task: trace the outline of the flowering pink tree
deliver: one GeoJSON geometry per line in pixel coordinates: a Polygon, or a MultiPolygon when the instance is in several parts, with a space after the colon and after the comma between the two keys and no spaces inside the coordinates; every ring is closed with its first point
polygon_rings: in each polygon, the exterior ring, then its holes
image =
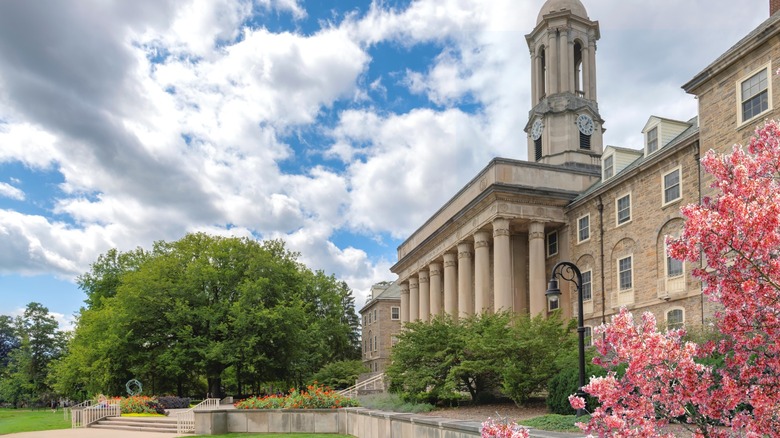
{"type": "MultiPolygon", "coordinates": [[[[684,417],[698,436],[772,436],[780,432],[780,126],[771,120],[757,130],[746,151],[739,144],[726,156],[710,151],[701,160],[704,169],[714,177],[715,198],[704,198],[702,205],[688,205],[681,210],[687,219],[681,239],[670,241],[670,254],[675,258],[702,262],[703,267],[692,273],[703,281],[704,294],[721,306],[715,317],[722,340],[703,346],[682,342],[680,331],[658,332],[652,315],[644,315],[641,325],[634,324],[631,315],[624,310],[608,325],[599,329],[605,336],[596,343],[603,365],[628,364],[626,375],[619,379],[613,374],[592,380],[584,389],[603,403],[583,430],[615,436],[661,436],[659,429],[674,417],[684,417]],[[696,359],[705,357],[715,351],[725,356],[725,365],[716,370],[696,363],[696,359]],[[713,427],[717,423],[727,427],[713,427]]],[[[574,407],[581,405],[583,400],[573,397],[571,401],[574,407]]]]}

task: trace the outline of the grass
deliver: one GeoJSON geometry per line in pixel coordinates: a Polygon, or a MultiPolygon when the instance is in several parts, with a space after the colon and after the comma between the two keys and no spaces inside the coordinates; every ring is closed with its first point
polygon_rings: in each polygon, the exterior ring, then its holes
{"type": "Polygon", "coordinates": [[[215,435],[198,435],[189,438],[215,437],[232,438],[306,438],[318,438],[322,437],[341,438],[353,438],[349,435],[331,434],[313,434],[303,433],[301,434],[297,433],[287,434],[265,433],[229,433],[231,434],[215,435]]]}
{"type": "Polygon", "coordinates": [[[70,421],[64,419],[63,410],[58,410],[55,414],[48,409],[43,409],[34,411],[27,409],[0,409],[0,435],[21,432],[48,430],[66,429],[71,427],[70,421]]]}
{"type": "Polygon", "coordinates": [[[588,416],[577,417],[574,415],[547,414],[542,416],[536,417],[526,420],[520,421],[519,424],[541,430],[549,431],[572,432],[581,432],[579,428],[574,424],[580,422],[587,423],[590,417],[588,416]]]}

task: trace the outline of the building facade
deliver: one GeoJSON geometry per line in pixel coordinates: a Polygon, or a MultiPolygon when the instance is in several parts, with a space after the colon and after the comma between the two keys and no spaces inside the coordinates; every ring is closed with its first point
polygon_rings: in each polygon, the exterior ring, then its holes
{"type": "MultiPolygon", "coordinates": [[[[545,293],[551,269],[558,261],[573,261],[583,273],[584,311],[588,328],[609,320],[621,307],[654,312],[660,324],[671,327],[702,325],[715,311],[701,293],[701,284],[690,275],[695,266],[666,256],[666,238],[679,236],[684,222],[679,208],[710,194],[708,179],[699,166],[700,154],[710,149],[726,153],[734,143],[746,143],[759,123],[776,115],[773,104],[778,99],[774,59],[780,58],[780,14],[776,14],[776,2],[770,2],[770,18],[682,87],[699,99],[699,116],[682,122],[652,115],[642,130],[645,140],[641,150],[602,145],[604,121],[599,114],[597,95],[596,43],[600,37],[598,21],[592,21],[580,0],[548,0],[540,11],[535,28],[526,38],[531,56],[532,107],[525,128],[528,144],[528,161],[495,158],[398,248],[398,261],[390,270],[398,276],[401,321],[426,320],[443,313],[458,317],[505,310],[534,315],[550,312],[545,293]]],[[[577,303],[576,290],[567,282],[562,282],[561,310],[565,317],[575,315],[577,303]]]]}
{"type": "Polygon", "coordinates": [[[369,370],[370,375],[383,372],[390,363],[390,354],[393,346],[397,340],[396,335],[401,329],[400,286],[394,282],[381,282],[371,287],[371,294],[365,305],[360,309],[362,333],[362,361],[369,370]]]}

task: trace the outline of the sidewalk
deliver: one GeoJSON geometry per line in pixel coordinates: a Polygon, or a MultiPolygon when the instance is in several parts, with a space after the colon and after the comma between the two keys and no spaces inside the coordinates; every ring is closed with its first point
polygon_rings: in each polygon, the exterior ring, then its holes
{"type": "Polygon", "coordinates": [[[153,432],[142,432],[102,429],[80,428],[78,429],[64,429],[44,431],[27,432],[5,435],[4,436],[15,438],[103,438],[107,437],[114,438],[171,438],[187,436],[193,435],[186,435],[172,434],[153,432]]]}

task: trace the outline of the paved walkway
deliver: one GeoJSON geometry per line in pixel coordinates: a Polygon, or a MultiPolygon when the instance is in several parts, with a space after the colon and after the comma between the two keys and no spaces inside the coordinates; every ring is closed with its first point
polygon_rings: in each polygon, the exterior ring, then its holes
{"type": "Polygon", "coordinates": [[[65,429],[45,431],[27,432],[5,435],[4,436],[16,438],[103,438],[107,437],[114,438],[170,438],[191,436],[193,435],[185,435],[151,432],[143,432],[101,429],[81,428],[79,429],[65,429]]]}

